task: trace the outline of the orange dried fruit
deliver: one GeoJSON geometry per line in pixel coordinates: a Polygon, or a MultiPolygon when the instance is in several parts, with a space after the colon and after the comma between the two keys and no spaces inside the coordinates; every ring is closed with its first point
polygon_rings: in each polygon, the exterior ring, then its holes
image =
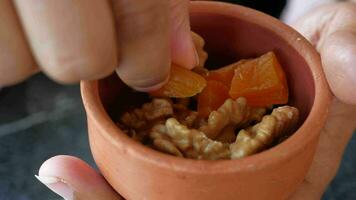
{"type": "Polygon", "coordinates": [[[223,83],[228,87],[230,87],[231,81],[234,75],[234,72],[236,68],[240,65],[247,61],[248,60],[240,60],[240,61],[229,65],[215,70],[210,71],[208,76],[205,78],[208,80],[213,80],[218,81],[223,83]]]}
{"type": "Polygon", "coordinates": [[[231,82],[231,86],[229,92],[230,96],[235,99],[239,97],[245,97],[249,105],[254,106],[267,106],[275,104],[284,104],[288,102],[288,88],[286,79],[285,74],[280,64],[277,59],[276,55],[272,52],[268,52],[260,57],[252,60],[249,60],[243,63],[237,68],[235,70],[234,75],[231,82]]]}
{"type": "Polygon", "coordinates": [[[225,100],[229,98],[228,89],[228,87],[224,84],[218,81],[211,80],[208,80],[206,86],[203,91],[199,94],[197,106],[198,114],[203,117],[207,117],[213,111],[218,109],[225,101],[225,100]]]}
{"type": "Polygon", "coordinates": [[[167,83],[161,88],[157,90],[150,93],[152,96],[161,97],[167,97],[180,98],[191,97],[199,93],[203,90],[206,85],[206,80],[200,75],[194,72],[179,66],[172,64],[170,73],[170,77],[167,83]]]}

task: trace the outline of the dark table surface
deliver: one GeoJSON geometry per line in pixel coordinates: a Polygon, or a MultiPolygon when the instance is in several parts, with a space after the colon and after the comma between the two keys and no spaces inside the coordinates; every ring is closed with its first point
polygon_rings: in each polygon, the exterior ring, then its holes
{"type": "MultiPolygon", "coordinates": [[[[52,156],[63,154],[68,154],[77,156],[95,166],[89,150],[85,115],[80,97],[79,86],[65,86],[59,85],[49,80],[40,74],[21,84],[10,88],[6,88],[0,92],[0,200],[59,200],[60,198],[51,192],[34,178],[37,173],[41,163],[52,156]]],[[[356,137],[353,137],[346,151],[339,173],[325,194],[323,200],[356,200],[356,137]]]]}

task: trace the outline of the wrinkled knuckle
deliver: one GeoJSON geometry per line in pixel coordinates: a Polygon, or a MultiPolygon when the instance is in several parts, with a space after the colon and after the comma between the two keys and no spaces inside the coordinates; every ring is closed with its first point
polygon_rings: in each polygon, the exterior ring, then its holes
{"type": "Polygon", "coordinates": [[[167,80],[167,78],[169,75],[169,68],[163,67],[162,68],[157,70],[153,69],[149,71],[133,72],[135,71],[124,70],[123,71],[124,67],[120,68],[120,67],[116,69],[117,73],[123,82],[124,82],[128,85],[137,89],[138,88],[148,88],[153,87],[159,85],[167,80]]]}

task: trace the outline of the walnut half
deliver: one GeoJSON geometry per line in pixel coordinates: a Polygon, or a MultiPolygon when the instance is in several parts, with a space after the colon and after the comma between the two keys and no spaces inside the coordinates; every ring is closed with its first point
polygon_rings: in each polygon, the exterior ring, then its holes
{"type": "Polygon", "coordinates": [[[273,109],[272,114],[264,116],[261,122],[245,130],[243,128],[237,135],[235,143],[230,145],[231,159],[238,159],[258,152],[270,146],[274,140],[280,138],[283,134],[287,134],[293,130],[296,126],[299,118],[299,113],[297,109],[293,107],[289,106],[284,106],[273,109]]]}
{"type": "Polygon", "coordinates": [[[208,119],[208,123],[200,128],[199,130],[205,133],[208,137],[212,139],[216,139],[225,127],[231,126],[235,128],[233,129],[239,128],[243,125],[251,122],[252,121],[260,121],[267,110],[264,108],[253,108],[248,106],[245,98],[241,97],[235,100],[228,99],[215,111],[211,112],[208,119]]]}
{"type": "MultiPolygon", "coordinates": [[[[184,157],[199,159],[207,159],[211,160],[222,159],[226,159],[230,157],[229,145],[216,141],[210,139],[202,132],[195,129],[191,129],[181,124],[174,118],[168,118],[165,124],[165,129],[158,125],[153,128],[151,132],[156,132],[157,128],[161,130],[161,134],[163,133],[169,136],[169,140],[184,154],[184,157]]],[[[167,146],[164,150],[164,152],[171,152],[170,147],[167,146]]]]}

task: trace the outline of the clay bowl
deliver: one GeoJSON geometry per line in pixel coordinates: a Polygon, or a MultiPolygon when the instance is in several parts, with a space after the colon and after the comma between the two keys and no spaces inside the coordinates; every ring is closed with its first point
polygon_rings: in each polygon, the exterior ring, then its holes
{"type": "Polygon", "coordinates": [[[303,180],[312,162],[321,128],[324,124],[330,99],[330,94],[322,70],[318,53],[302,36],[292,29],[271,17],[251,9],[229,4],[212,2],[197,2],[191,4],[191,19],[192,29],[204,37],[210,57],[208,64],[211,67],[219,67],[239,59],[253,57],[271,50],[275,51],[287,75],[290,92],[290,104],[298,107],[301,113],[300,127],[292,136],[280,144],[270,149],[244,159],[236,160],[201,161],[176,157],[161,153],[144,146],[132,140],[114,124],[119,112],[143,100],[142,96],[131,92],[119,80],[115,75],[99,81],[85,81],[81,83],[82,96],[87,114],[90,144],[94,158],[101,172],[114,189],[127,199],[182,199],[186,200],[209,199],[265,199],[285,199],[292,194],[303,180]]]}

